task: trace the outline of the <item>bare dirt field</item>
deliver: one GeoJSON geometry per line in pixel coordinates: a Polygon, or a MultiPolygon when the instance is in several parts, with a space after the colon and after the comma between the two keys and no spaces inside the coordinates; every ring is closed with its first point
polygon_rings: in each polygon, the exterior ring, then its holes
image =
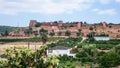
{"type": "MultiPolygon", "coordinates": [[[[37,49],[38,48],[43,45],[42,42],[28,42],[30,43],[26,42],[13,42],[15,43],[10,43],[0,44],[0,54],[1,54],[5,53],[5,49],[13,47],[28,47],[33,50],[37,49]]],[[[47,42],[48,45],[50,42],[47,42]]]]}

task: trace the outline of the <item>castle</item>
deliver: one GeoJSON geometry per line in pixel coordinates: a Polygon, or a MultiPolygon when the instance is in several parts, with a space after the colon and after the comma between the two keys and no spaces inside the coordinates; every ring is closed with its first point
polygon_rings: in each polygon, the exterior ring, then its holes
{"type": "Polygon", "coordinates": [[[30,33],[30,36],[34,36],[34,33],[36,33],[39,35],[40,33],[38,32],[42,29],[44,29],[48,31],[48,35],[51,31],[54,31],[56,37],[57,35],[58,37],[58,33],[61,32],[61,36],[65,36],[65,33],[68,29],[71,33],[71,35],[69,35],[75,37],[76,35],[76,31],[77,33],[80,28],[82,30],[80,31],[84,34],[82,35],[85,36],[89,33],[90,33],[90,29],[88,28],[92,27],[93,29],[92,31],[96,33],[97,35],[102,34],[107,34],[112,38],[116,38],[120,37],[120,24],[108,24],[105,22],[100,23],[96,24],[88,24],[80,22],[69,23],[65,23],[62,21],[48,22],[39,22],[35,20],[30,20],[29,27],[25,27],[25,28],[14,31],[9,33],[10,36],[22,36],[24,37],[28,35],[25,34],[25,30],[29,29],[30,27],[33,32],[33,33],[30,33]],[[37,26],[35,25],[39,23],[39,24],[41,25],[37,26]]]}

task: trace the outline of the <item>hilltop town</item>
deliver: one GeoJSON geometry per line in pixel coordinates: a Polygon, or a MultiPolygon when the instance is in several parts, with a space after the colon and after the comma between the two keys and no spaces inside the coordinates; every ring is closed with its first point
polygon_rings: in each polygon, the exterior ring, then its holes
{"type": "Polygon", "coordinates": [[[21,28],[23,29],[18,29],[9,33],[9,36],[12,37],[29,37],[40,36],[40,30],[45,30],[47,33],[49,37],[50,35],[50,33],[54,32],[54,34],[52,35],[56,36],[60,36],[58,37],[62,36],[66,36],[65,34],[66,32],[70,32],[70,36],[72,37],[76,37],[77,36],[77,32],[78,32],[80,31],[82,36],[87,36],[87,33],[88,35],[91,31],[90,28],[92,28],[92,33],[93,31],[95,35],[107,35],[111,38],[113,39],[120,38],[120,24],[111,24],[113,23],[107,24],[107,22],[103,22],[95,24],[89,24],[81,22],[77,22],[65,23],[63,21],[47,22],[39,22],[35,20],[30,20],[29,26],[27,27],[21,28]]]}

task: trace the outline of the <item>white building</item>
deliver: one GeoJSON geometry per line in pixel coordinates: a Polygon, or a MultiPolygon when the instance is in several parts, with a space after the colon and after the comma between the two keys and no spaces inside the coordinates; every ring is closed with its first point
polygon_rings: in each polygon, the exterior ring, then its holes
{"type": "Polygon", "coordinates": [[[64,55],[65,54],[69,56],[75,56],[75,54],[70,54],[70,51],[71,49],[67,47],[61,46],[54,46],[56,47],[49,48],[47,51],[47,55],[64,55]]]}
{"type": "Polygon", "coordinates": [[[101,37],[94,37],[94,39],[98,41],[101,40],[106,40],[106,41],[111,39],[108,37],[103,37],[105,36],[101,37]]]}

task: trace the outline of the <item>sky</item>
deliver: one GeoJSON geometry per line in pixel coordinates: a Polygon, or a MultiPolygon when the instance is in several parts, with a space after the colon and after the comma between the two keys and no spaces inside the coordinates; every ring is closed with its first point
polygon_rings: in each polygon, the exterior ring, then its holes
{"type": "Polygon", "coordinates": [[[97,23],[105,21],[108,23],[112,23],[119,24],[120,22],[120,0],[0,0],[0,25],[14,26],[21,27],[28,26],[30,20],[37,20],[39,22],[43,22],[56,21],[63,20],[65,22],[82,21],[86,21],[88,23],[97,23]]]}

